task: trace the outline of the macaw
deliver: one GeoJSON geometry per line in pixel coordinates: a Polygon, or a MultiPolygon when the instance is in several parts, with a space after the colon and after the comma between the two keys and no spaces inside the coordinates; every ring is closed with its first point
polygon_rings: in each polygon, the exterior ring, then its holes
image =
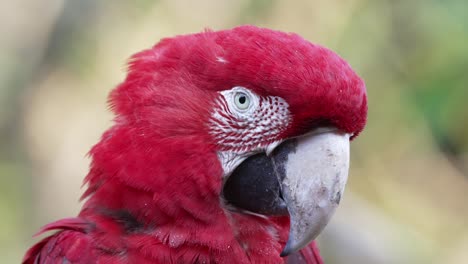
{"type": "Polygon", "coordinates": [[[219,31],[210,31],[164,39],[154,46],[131,57],[126,78],[109,94],[110,107],[116,116],[113,125],[90,151],[91,163],[85,182],[87,187],[82,197],[86,201],[77,217],[63,219],[44,226],[39,232],[57,231],[30,248],[23,259],[23,263],[301,263],[318,264],[323,263],[314,240],[326,225],[339,203],[348,177],[350,141],[364,129],[367,116],[366,88],[363,81],[342,58],[328,49],[309,42],[298,35],[247,25],[219,31]]]}

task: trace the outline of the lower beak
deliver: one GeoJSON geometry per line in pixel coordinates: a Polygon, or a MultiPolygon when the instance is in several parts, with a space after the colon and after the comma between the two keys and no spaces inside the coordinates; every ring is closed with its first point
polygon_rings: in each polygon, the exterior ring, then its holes
{"type": "Polygon", "coordinates": [[[285,203],[290,216],[290,231],[288,240],[280,256],[286,256],[302,248],[318,236],[329,221],[339,203],[347,181],[349,165],[349,135],[338,131],[306,135],[302,137],[290,140],[280,145],[271,155],[274,167],[285,203]]]}

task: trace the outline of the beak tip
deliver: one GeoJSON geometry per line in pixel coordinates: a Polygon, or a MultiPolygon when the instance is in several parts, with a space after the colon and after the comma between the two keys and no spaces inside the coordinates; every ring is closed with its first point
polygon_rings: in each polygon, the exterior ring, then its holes
{"type": "Polygon", "coordinates": [[[288,256],[291,252],[290,250],[285,247],[281,253],[280,252],[280,257],[284,257],[288,256]]]}
{"type": "Polygon", "coordinates": [[[288,240],[281,253],[280,252],[280,257],[285,257],[289,255],[295,251],[296,251],[291,245],[293,244],[289,238],[288,240]]]}

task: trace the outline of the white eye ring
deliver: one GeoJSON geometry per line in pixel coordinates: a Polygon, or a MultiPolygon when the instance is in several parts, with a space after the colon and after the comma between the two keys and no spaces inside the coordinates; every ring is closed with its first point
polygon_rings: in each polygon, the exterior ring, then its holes
{"type": "Polygon", "coordinates": [[[237,108],[242,111],[245,110],[249,108],[251,104],[251,99],[249,94],[242,92],[236,92],[234,96],[234,103],[237,108]]]}

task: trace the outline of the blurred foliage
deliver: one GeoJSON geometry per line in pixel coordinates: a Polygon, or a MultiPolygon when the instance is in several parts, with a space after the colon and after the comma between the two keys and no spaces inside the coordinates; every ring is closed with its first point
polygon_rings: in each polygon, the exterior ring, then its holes
{"type": "Polygon", "coordinates": [[[124,1],[21,0],[2,4],[7,6],[0,9],[0,33],[2,37],[0,59],[0,221],[0,258],[2,263],[18,263],[26,248],[33,243],[31,236],[40,226],[55,219],[77,214],[81,181],[86,173],[88,160],[83,156],[109,124],[112,117],[105,107],[106,95],[124,76],[124,63],[131,54],[152,45],[163,37],[199,31],[205,28],[222,29],[246,23],[299,33],[310,41],[322,44],[338,52],[366,80],[369,96],[369,120],[367,128],[352,145],[352,165],[347,193],[339,210],[318,241],[328,263],[468,263],[468,205],[465,200],[468,190],[468,108],[465,101],[468,96],[468,0],[368,1],[364,0],[296,1],[253,0],[227,1],[138,0],[124,1]]]}

